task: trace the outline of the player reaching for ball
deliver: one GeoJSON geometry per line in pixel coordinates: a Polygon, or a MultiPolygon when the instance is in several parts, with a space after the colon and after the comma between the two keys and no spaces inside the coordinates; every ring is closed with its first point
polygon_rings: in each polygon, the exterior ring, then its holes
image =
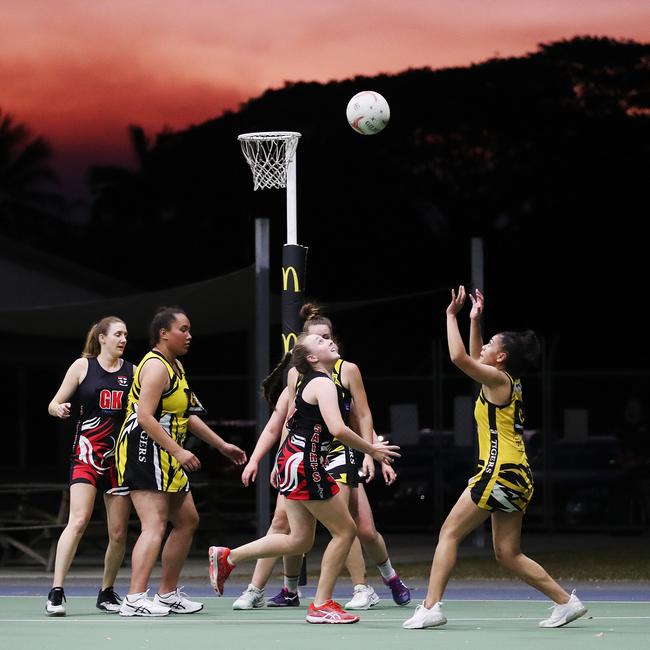
{"type": "Polygon", "coordinates": [[[533,494],[533,481],[523,441],[524,414],[520,374],[527,366],[536,361],[539,354],[539,345],[534,332],[500,332],[483,345],[480,322],[484,306],[484,295],[478,290],[470,297],[472,304],[470,315],[470,354],[467,353],[459,331],[457,316],[465,303],[466,295],[465,288],[460,286],[457,293],[452,290],[451,301],[446,310],[448,344],[451,361],[468,376],[481,384],[481,390],[475,405],[479,450],[477,471],[447,517],[441,529],[434,555],[426,598],[416,609],[414,615],[403,623],[404,628],[414,629],[440,626],[447,622],[442,610],[442,597],[456,561],[458,545],[465,537],[490,517],[495,556],[498,562],[528,584],[548,596],[555,604],[550,617],[540,622],[540,627],[560,627],[584,615],[588,611],[574,593],[569,594],[537,563],[521,552],[520,544],[523,516],[533,494]]]}

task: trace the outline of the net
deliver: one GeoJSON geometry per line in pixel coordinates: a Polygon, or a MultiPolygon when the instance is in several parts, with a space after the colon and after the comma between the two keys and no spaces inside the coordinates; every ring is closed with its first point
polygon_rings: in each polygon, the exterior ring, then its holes
{"type": "Polygon", "coordinates": [[[253,133],[240,134],[238,138],[244,155],[252,171],[254,183],[254,190],[270,188],[285,188],[287,183],[287,171],[289,163],[293,160],[301,134],[297,132],[257,132],[253,133]]]}

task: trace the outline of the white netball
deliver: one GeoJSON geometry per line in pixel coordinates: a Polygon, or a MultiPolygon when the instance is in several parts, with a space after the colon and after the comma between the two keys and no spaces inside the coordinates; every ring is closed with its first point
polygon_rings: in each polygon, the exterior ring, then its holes
{"type": "Polygon", "coordinates": [[[346,114],[348,122],[355,131],[364,135],[371,135],[376,134],[383,130],[389,122],[390,116],[390,109],[387,101],[382,95],[374,91],[367,90],[355,94],[350,100],[347,106],[346,114]]]}

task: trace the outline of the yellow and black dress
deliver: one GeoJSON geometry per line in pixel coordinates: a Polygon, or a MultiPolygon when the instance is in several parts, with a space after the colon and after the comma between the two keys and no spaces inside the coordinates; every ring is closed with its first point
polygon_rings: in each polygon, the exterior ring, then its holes
{"type": "Polygon", "coordinates": [[[478,437],[478,471],[469,481],[471,497],[479,508],[491,511],[503,511],[508,512],[525,511],[532,497],[533,491],[533,480],[524,445],[523,434],[524,414],[521,381],[508,375],[511,385],[510,401],[500,406],[493,404],[486,399],[482,389],[476,402],[474,413],[477,425],[478,437]]]}
{"type": "MultiPolygon", "coordinates": [[[[359,470],[363,461],[363,454],[335,440],[327,456],[325,463],[327,471],[336,482],[353,487],[358,487],[359,481],[359,470]]],[[[336,362],[332,372],[332,378],[337,388],[339,406],[344,422],[348,425],[352,399],[350,393],[342,386],[341,375],[343,360],[339,358],[336,362]]]]}
{"type": "Polygon", "coordinates": [[[131,490],[142,489],[176,493],[189,490],[189,479],[183,468],[176,458],[150,438],[138,423],[137,414],[141,388],[140,375],[143,366],[151,359],[158,359],[165,367],[169,375],[170,386],[162,395],[154,416],[169,436],[182,447],[187,433],[189,416],[196,408],[195,399],[189,388],[186,375],[180,362],[176,360],[178,372],[160,352],[153,350],[144,356],[135,371],[132,385],[129,393],[126,416],[120,432],[116,453],[119,485],[128,485],[131,490]]]}

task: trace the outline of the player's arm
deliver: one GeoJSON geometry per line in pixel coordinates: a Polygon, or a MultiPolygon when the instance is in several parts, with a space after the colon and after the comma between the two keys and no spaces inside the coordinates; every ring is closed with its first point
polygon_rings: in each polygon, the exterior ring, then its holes
{"type": "Polygon", "coordinates": [[[478,360],[483,346],[483,341],[481,329],[481,319],[484,308],[484,297],[481,291],[476,288],[475,295],[469,294],[470,299],[472,303],[472,307],[470,313],[470,355],[473,359],[478,360]]]}
{"type": "Polygon", "coordinates": [[[209,427],[201,418],[196,415],[191,415],[188,419],[188,428],[192,434],[208,444],[237,465],[243,465],[246,461],[246,453],[242,449],[235,445],[226,441],[209,427]]]}
{"type": "Polygon", "coordinates": [[[259,436],[256,444],[249,461],[242,473],[242,483],[247,486],[256,479],[259,467],[259,463],[280,439],[287,416],[289,403],[289,389],[285,387],[277,401],[273,412],[259,436]]]}
{"type": "Polygon", "coordinates": [[[347,381],[354,407],[356,426],[354,430],[372,445],[373,439],[373,421],[367,398],[367,396],[360,371],[357,365],[353,363],[345,361],[344,366],[347,381]]]}
{"type": "Polygon", "coordinates": [[[313,379],[305,390],[304,398],[307,402],[314,398],[318,404],[322,417],[331,434],[344,444],[364,453],[368,453],[379,462],[388,462],[395,457],[399,457],[397,451],[399,447],[395,445],[388,445],[382,441],[376,444],[370,444],[345,425],[340,412],[336,387],[330,379],[324,377],[313,379]]]}
{"type": "Polygon", "coordinates": [[[457,367],[472,379],[494,390],[505,386],[509,388],[510,382],[506,374],[492,366],[484,364],[470,356],[467,352],[458,327],[457,316],[465,301],[465,287],[460,286],[457,293],[452,289],[452,299],[446,311],[447,319],[447,336],[450,359],[457,367]]]}
{"type": "Polygon", "coordinates": [[[191,452],[180,446],[166,431],[157,420],[154,415],[163,393],[169,387],[169,375],[163,363],[157,359],[152,358],[146,361],[140,372],[141,391],[138,403],[137,418],[138,423],[150,438],[176,458],[185,470],[192,471],[200,469],[201,465],[199,459],[191,452]]]}
{"type": "Polygon", "coordinates": [[[76,360],[70,365],[58,390],[48,406],[48,413],[53,416],[63,419],[70,417],[71,402],[70,401],[76,390],[87,374],[88,366],[88,359],[83,357],[76,360]]]}

